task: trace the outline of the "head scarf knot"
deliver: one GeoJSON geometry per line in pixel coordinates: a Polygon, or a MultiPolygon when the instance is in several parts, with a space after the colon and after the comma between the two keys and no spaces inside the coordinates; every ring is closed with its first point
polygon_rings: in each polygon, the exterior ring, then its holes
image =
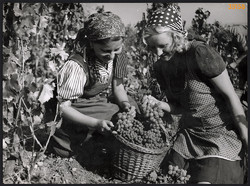
{"type": "Polygon", "coordinates": [[[178,13],[176,9],[173,7],[170,7],[166,8],[162,8],[157,10],[153,12],[148,21],[147,26],[147,27],[158,26],[164,27],[168,27],[173,30],[182,34],[185,35],[187,34],[186,30],[184,30],[181,17],[178,13]]]}

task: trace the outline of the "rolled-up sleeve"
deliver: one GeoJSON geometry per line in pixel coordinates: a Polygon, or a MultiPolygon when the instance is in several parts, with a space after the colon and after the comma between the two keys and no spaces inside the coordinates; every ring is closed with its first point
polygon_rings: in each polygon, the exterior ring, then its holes
{"type": "Polygon", "coordinates": [[[60,70],[58,74],[58,88],[57,90],[59,99],[62,100],[72,100],[82,96],[84,92],[84,86],[86,82],[86,75],[82,67],[75,62],[71,60],[68,60],[60,70]]]}
{"type": "Polygon", "coordinates": [[[195,51],[195,56],[197,64],[198,67],[202,75],[208,78],[213,78],[219,75],[225,70],[226,66],[226,65],[219,53],[212,48],[206,45],[201,45],[197,47],[195,51]]]}

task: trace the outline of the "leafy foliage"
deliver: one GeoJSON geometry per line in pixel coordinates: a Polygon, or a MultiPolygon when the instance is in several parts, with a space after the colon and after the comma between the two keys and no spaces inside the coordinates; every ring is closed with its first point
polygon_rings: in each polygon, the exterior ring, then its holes
{"type": "MultiPolygon", "coordinates": [[[[3,109],[4,147],[9,153],[9,159],[13,156],[20,157],[28,138],[26,134],[28,129],[35,143],[33,145],[37,144],[41,152],[39,153],[44,153],[47,147],[50,137],[55,133],[55,128],[61,124],[57,117],[48,124],[44,123],[47,110],[45,109],[45,105],[54,95],[56,75],[58,70],[71,51],[73,46],[73,41],[78,30],[83,27],[83,23],[85,19],[84,3],[3,3],[3,10],[3,73],[3,109]],[[50,131],[48,140],[43,141],[39,140],[35,131],[45,127],[50,131]]],[[[31,175],[33,163],[38,160],[32,159],[27,170],[31,175]]]]}

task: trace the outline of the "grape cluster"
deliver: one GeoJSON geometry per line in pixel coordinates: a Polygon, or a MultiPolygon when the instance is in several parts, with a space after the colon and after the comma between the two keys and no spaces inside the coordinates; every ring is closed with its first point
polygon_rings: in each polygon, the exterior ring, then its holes
{"type": "Polygon", "coordinates": [[[235,89],[239,89],[239,76],[238,69],[234,69],[228,65],[227,68],[230,79],[235,89]]]}
{"type": "Polygon", "coordinates": [[[128,141],[138,145],[142,144],[142,140],[144,125],[143,127],[142,123],[134,119],[134,116],[130,115],[128,112],[124,112],[122,113],[118,113],[118,119],[116,127],[116,130],[119,136],[120,134],[122,137],[128,141]]]}
{"type": "Polygon", "coordinates": [[[168,173],[165,175],[160,171],[162,170],[155,172],[157,171],[152,171],[144,180],[144,182],[148,183],[163,184],[186,184],[189,180],[191,176],[187,174],[187,171],[183,169],[181,169],[177,166],[175,166],[169,165],[168,169],[168,173]]]}
{"type": "Polygon", "coordinates": [[[158,149],[163,147],[167,145],[169,145],[169,144],[168,140],[166,143],[166,136],[164,136],[163,132],[159,125],[157,125],[149,121],[146,121],[142,124],[144,124],[144,128],[145,128],[143,136],[143,146],[145,146],[147,148],[154,149],[158,149]]]}
{"type": "Polygon", "coordinates": [[[164,116],[164,113],[162,109],[160,109],[158,105],[152,102],[154,101],[150,100],[150,96],[145,95],[142,99],[141,104],[141,108],[143,113],[145,117],[151,119],[149,120],[153,122],[154,123],[159,123],[163,124],[163,122],[161,118],[164,116]]]}
{"type": "Polygon", "coordinates": [[[148,118],[151,122],[151,124],[150,128],[155,128],[159,129],[160,126],[162,131],[163,130],[167,135],[169,141],[172,137],[173,137],[174,133],[172,129],[172,125],[166,122],[168,120],[166,115],[164,115],[164,113],[162,109],[155,103],[149,98],[152,96],[148,95],[146,95],[141,99],[141,103],[140,106],[143,114],[144,120],[148,120],[148,118]]]}
{"type": "Polygon", "coordinates": [[[171,126],[161,119],[165,116],[163,110],[159,108],[159,106],[152,101],[150,95],[145,95],[140,99],[139,103],[142,113],[136,115],[130,110],[135,108],[132,107],[125,112],[117,113],[117,120],[116,125],[114,129],[117,133],[117,134],[125,139],[130,142],[137,145],[151,149],[159,149],[170,145],[169,141],[173,138],[171,126]]]}
{"type": "Polygon", "coordinates": [[[187,174],[187,171],[179,168],[180,167],[176,166],[169,165],[168,170],[169,168],[168,174],[167,174],[169,178],[169,181],[171,181],[171,183],[178,183],[182,184],[187,183],[187,182],[190,178],[191,176],[187,174]]]}
{"type": "Polygon", "coordinates": [[[166,142],[166,137],[159,125],[153,122],[141,117],[141,121],[135,119],[135,115],[134,114],[132,115],[133,112],[129,111],[125,112],[119,113],[117,115],[117,120],[116,125],[114,129],[117,133],[117,134],[121,136],[128,141],[134,144],[148,148],[153,149],[158,149],[163,147],[170,144],[168,143],[170,142],[166,142]]]}

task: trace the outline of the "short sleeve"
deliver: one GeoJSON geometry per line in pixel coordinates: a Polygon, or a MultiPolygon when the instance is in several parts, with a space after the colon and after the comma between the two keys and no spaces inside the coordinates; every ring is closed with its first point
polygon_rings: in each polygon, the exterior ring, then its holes
{"type": "Polygon", "coordinates": [[[213,78],[219,75],[225,70],[226,66],[226,65],[222,58],[216,50],[204,44],[196,47],[195,52],[195,57],[197,64],[198,68],[202,75],[208,78],[213,78]]]}
{"type": "Polygon", "coordinates": [[[58,88],[57,92],[58,92],[59,99],[67,100],[71,100],[76,99],[84,94],[84,86],[86,82],[86,75],[82,67],[75,62],[71,60],[68,60],[60,70],[58,74],[58,88]]]}
{"type": "Polygon", "coordinates": [[[128,58],[125,51],[124,50],[117,56],[114,72],[114,76],[118,78],[123,78],[127,76],[127,70],[128,62],[128,58]]]}

